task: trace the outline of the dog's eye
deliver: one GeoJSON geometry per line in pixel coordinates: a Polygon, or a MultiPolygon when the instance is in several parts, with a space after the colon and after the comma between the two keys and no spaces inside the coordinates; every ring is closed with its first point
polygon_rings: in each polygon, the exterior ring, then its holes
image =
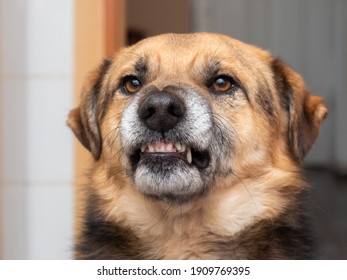
{"type": "Polygon", "coordinates": [[[213,92],[218,93],[227,93],[235,87],[235,83],[233,79],[230,77],[226,76],[222,75],[224,76],[219,76],[214,79],[211,85],[211,88],[213,92]]]}
{"type": "Polygon", "coordinates": [[[128,93],[135,93],[139,90],[141,86],[141,82],[140,81],[137,77],[133,76],[127,76],[129,77],[125,77],[123,81],[123,89],[128,93]]]}

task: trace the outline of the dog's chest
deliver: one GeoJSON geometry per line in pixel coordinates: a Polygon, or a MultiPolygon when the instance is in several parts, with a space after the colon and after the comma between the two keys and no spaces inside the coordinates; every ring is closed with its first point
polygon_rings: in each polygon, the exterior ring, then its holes
{"type": "Polygon", "coordinates": [[[148,241],[152,249],[160,258],[165,259],[215,259],[219,258],[214,250],[212,242],[211,243],[212,238],[211,234],[202,229],[197,228],[193,231],[187,232],[186,230],[182,230],[182,232],[171,232],[161,236],[151,237],[148,241]]]}
{"type": "Polygon", "coordinates": [[[224,245],[219,246],[225,242],[232,242],[234,236],[248,225],[254,221],[254,216],[259,214],[260,207],[254,208],[254,200],[250,200],[248,196],[236,195],[219,196],[218,203],[207,202],[201,203],[201,207],[191,208],[188,206],[183,206],[163,211],[155,211],[155,208],[150,208],[148,204],[140,208],[141,204],[137,203],[134,207],[128,207],[126,212],[123,216],[127,226],[132,230],[142,244],[145,252],[143,257],[153,259],[219,259],[224,258],[227,250],[224,245]],[[238,201],[238,203],[230,201],[229,197],[238,201]],[[231,207],[236,204],[238,207],[231,207]]]}
{"type": "MultiPolygon", "coordinates": [[[[138,238],[146,245],[144,246],[149,254],[147,257],[151,259],[218,259],[223,258],[224,251],[216,248],[216,246],[223,238],[220,231],[216,230],[215,224],[213,225],[202,215],[195,213],[195,215],[180,215],[173,217],[169,215],[155,222],[143,224],[135,230],[138,234],[138,238]]],[[[231,238],[230,234],[227,238],[231,238]]],[[[224,237],[226,232],[223,232],[224,237]]]]}

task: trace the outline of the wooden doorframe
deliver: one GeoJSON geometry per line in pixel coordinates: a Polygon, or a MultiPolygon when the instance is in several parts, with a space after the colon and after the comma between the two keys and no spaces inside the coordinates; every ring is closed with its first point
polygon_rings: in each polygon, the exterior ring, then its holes
{"type": "MultiPolygon", "coordinates": [[[[75,33],[74,64],[74,103],[76,107],[79,104],[80,94],[83,83],[86,76],[97,64],[101,62],[102,58],[111,56],[115,51],[124,46],[125,40],[125,0],[75,0],[75,33]]],[[[79,233],[81,226],[80,215],[83,208],[83,194],[82,189],[85,184],[84,177],[89,164],[92,160],[89,152],[85,150],[79,142],[75,139],[75,175],[74,179],[75,191],[75,234],[79,233]]]]}

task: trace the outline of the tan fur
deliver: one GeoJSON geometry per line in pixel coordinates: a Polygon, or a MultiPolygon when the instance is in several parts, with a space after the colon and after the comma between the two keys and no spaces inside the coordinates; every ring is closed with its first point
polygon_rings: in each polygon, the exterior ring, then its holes
{"type": "Polygon", "coordinates": [[[283,192],[300,192],[294,186],[292,190],[278,189],[279,185],[285,180],[291,186],[302,185],[301,181],[289,172],[285,172],[279,169],[271,169],[260,177],[261,185],[251,179],[246,179],[241,182],[237,179],[230,179],[234,182],[223,182],[234,185],[232,189],[223,188],[223,185],[217,185],[209,195],[198,200],[182,206],[175,206],[169,207],[165,204],[159,204],[146,199],[132,188],[131,183],[125,184],[126,180],[121,179],[114,182],[105,181],[105,177],[103,170],[97,168],[96,179],[105,183],[97,187],[98,194],[104,198],[105,212],[109,221],[123,221],[138,233],[140,238],[149,242],[156,248],[161,248],[161,253],[167,259],[219,259],[219,255],[207,255],[199,251],[204,246],[204,239],[209,232],[224,236],[232,236],[250,224],[255,223],[261,219],[271,219],[277,216],[290,202],[283,196],[283,192]],[[264,184],[270,187],[263,188],[264,184]]]}
{"type": "MultiPolygon", "coordinates": [[[[293,90],[293,101],[295,110],[292,117],[282,108],[280,96],[271,66],[274,60],[268,52],[222,35],[200,33],[191,35],[164,35],[145,40],[116,54],[100,86],[98,96],[104,97],[110,90],[116,92],[110,102],[104,116],[97,115],[94,120],[99,122],[102,151],[99,158],[95,159],[90,178],[89,189],[102,201],[100,210],[106,221],[120,223],[131,230],[144,244],[151,244],[147,254],[150,258],[181,259],[214,259],[223,258],[224,252],[215,252],[213,248],[207,249],[210,233],[223,237],[232,238],[249,226],[264,220],[275,220],[294,202],[294,196],[306,188],[306,184],[301,180],[300,165],[303,156],[313,144],[326,111],[322,99],[309,95],[301,77],[287,66],[279,65],[293,90]],[[131,97],[118,94],[115,88],[120,78],[126,75],[133,74],[135,61],[142,57],[148,60],[148,83],[156,86],[159,90],[168,85],[177,85],[195,88],[208,103],[222,125],[235,133],[236,139],[233,143],[232,158],[221,164],[223,172],[217,176],[207,193],[181,205],[171,205],[163,201],[148,199],[134,187],[133,181],[124,167],[129,163],[123,152],[119,129],[123,112],[130,105],[131,97]],[[248,99],[238,91],[235,99],[221,101],[206,90],[204,83],[204,67],[212,58],[219,58],[223,72],[237,77],[246,88],[248,99]],[[271,95],[273,114],[271,121],[259,104],[264,90],[271,95]],[[287,140],[292,128],[292,139],[287,140]],[[306,144],[301,147],[301,140],[306,144]]],[[[70,114],[68,123],[82,143],[96,156],[98,143],[84,130],[93,117],[79,113],[87,110],[88,94],[102,71],[98,68],[87,83],[83,93],[81,106],[70,114]]],[[[102,106],[96,102],[96,109],[102,106]]]]}

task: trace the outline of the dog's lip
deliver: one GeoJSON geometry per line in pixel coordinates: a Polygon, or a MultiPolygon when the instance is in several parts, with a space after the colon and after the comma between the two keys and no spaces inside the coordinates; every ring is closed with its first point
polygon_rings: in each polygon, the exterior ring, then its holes
{"type": "Polygon", "coordinates": [[[168,159],[177,158],[190,165],[193,166],[193,165],[200,169],[205,169],[209,165],[210,159],[210,154],[207,150],[201,151],[191,146],[180,141],[159,140],[151,143],[139,145],[137,149],[136,147],[130,157],[132,164],[133,168],[136,168],[141,159],[155,157],[159,157],[163,159],[166,157],[168,159]]]}

